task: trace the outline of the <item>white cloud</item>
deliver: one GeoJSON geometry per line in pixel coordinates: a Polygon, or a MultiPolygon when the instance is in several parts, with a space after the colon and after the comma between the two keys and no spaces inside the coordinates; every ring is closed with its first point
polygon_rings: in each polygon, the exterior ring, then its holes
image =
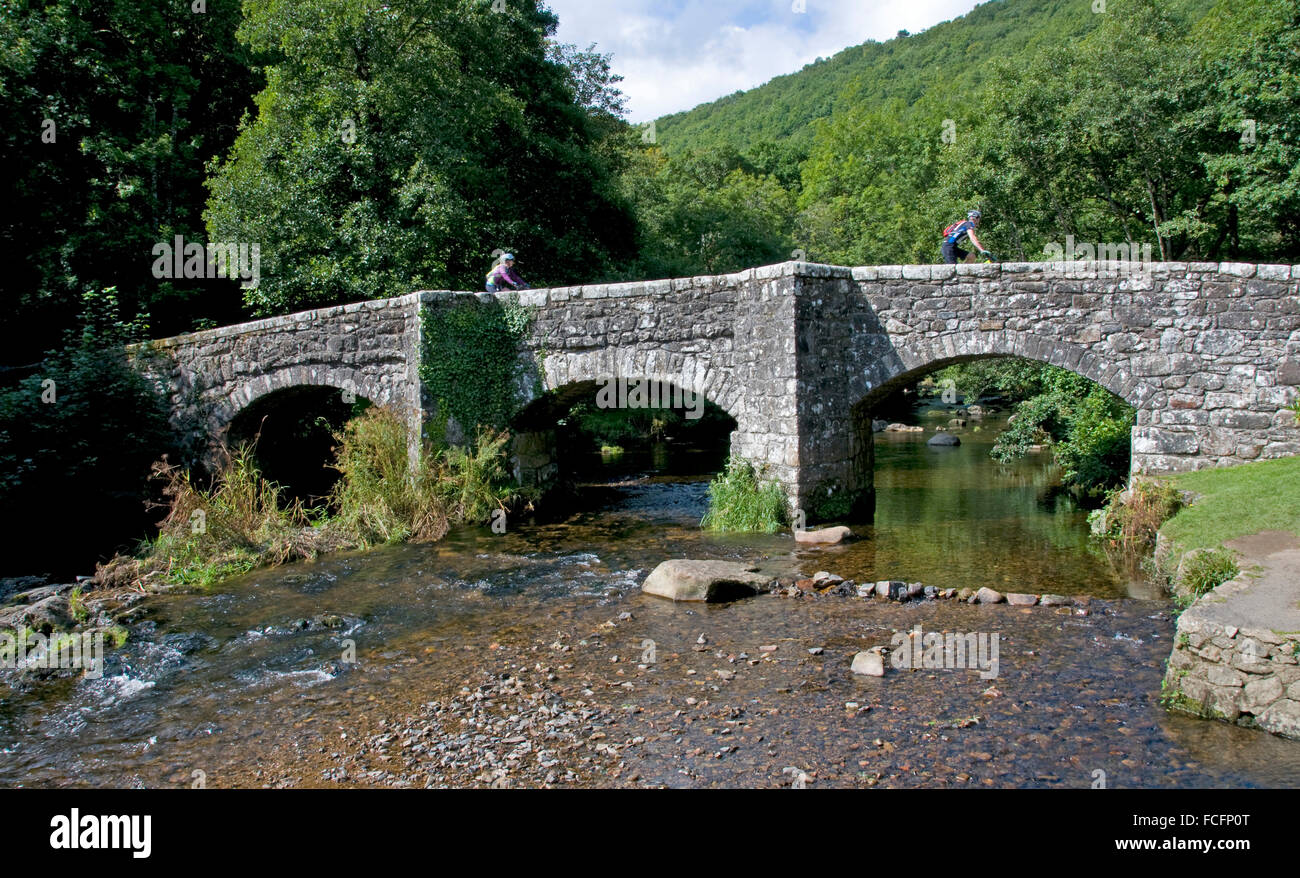
{"type": "Polygon", "coordinates": [[[622,87],[629,99],[630,119],[640,121],[689,108],[739,90],[752,88],[778,75],[798,70],[804,65],[870,39],[886,40],[902,29],[917,32],[972,10],[977,0],[804,0],[805,13],[794,12],[795,0],[545,0],[560,19],[558,39],[584,47],[594,42],[600,52],[613,53],[613,70],[625,77],[622,87]]]}

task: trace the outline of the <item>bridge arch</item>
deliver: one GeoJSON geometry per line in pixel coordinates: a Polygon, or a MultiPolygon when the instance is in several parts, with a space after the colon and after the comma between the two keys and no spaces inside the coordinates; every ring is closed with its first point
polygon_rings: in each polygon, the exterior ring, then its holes
{"type": "Polygon", "coordinates": [[[280,391],[304,387],[335,388],[342,394],[346,392],[379,405],[399,405],[403,402],[393,384],[375,379],[359,370],[350,367],[297,366],[280,369],[252,376],[236,385],[229,395],[212,407],[208,419],[208,429],[213,453],[226,444],[231,426],[239,415],[256,403],[280,391]]]}
{"type": "Polygon", "coordinates": [[[735,424],[731,432],[731,444],[735,445],[740,428],[743,399],[726,369],[713,366],[706,358],[689,355],[664,356],[662,351],[616,350],[585,351],[546,356],[539,380],[545,395],[530,399],[512,418],[513,443],[512,452],[514,475],[523,484],[549,485],[560,472],[560,453],[556,438],[556,422],[581,400],[593,400],[610,379],[626,381],[629,387],[649,380],[657,385],[653,392],[658,403],[680,401],[690,408],[698,401],[712,403],[728,415],[735,424]]]}
{"type": "Polygon", "coordinates": [[[1126,363],[1111,361],[1097,356],[1078,343],[1015,330],[986,331],[955,332],[935,337],[904,337],[895,342],[888,354],[873,361],[863,377],[866,384],[859,389],[857,407],[869,408],[901,387],[928,373],[952,364],[981,359],[1012,357],[1053,365],[1076,373],[1102,386],[1139,411],[1160,388],[1134,376],[1126,363]]]}
{"type": "Polygon", "coordinates": [[[604,349],[549,354],[545,359],[541,378],[543,389],[556,392],[567,386],[586,384],[595,386],[610,378],[659,380],[695,394],[719,406],[738,423],[742,421],[744,395],[727,366],[714,363],[711,356],[691,354],[675,354],[659,349],[604,349]]]}

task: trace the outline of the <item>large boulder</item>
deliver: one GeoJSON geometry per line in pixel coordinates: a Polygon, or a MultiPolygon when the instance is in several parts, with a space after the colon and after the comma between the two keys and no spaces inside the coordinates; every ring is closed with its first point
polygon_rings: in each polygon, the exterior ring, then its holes
{"type": "Polygon", "coordinates": [[[751,596],[768,587],[772,581],[772,577],[759,574],[754,569],[735,562],[704,560],[672,559],[662,563],[643,581],[642,592],[679,601],[721,602],[751,596]]]}
{"type": "Polygon", "coordinates": [[[846,526],[836,526],[813,530],[795,530],[795,540],[800,543],[811,543],[834,544],[839,543],[852,536],[851,530],[846,526]]]}
{"type": "Polygon", "coordinates": [[[961,445],[961,440],[955,435],[945,432],[938,432],[927,441],[927,445],[934,447],[955,447],[961,445]]]}

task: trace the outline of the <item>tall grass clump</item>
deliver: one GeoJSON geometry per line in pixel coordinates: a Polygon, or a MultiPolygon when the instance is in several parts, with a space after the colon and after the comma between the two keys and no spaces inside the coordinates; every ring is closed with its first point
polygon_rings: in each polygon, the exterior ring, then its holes
{"type": "Polygon", "coordinates": [[[156,538],[143,544],[135,557],[118,556],[97,571],[96,583],[103,586],[208,586],[221,579],[259,567],[307,558],[336,549],[406,541],[434,541],[445,535],[451,524],[483,522],[519,496],[509,481],[506,462],[508,433],[482,428],[473,447],[435,450],[427,446],[414,466],[409,455],[406,422],[397,412],[374,406],[351,420],[336,434],[335,467],[341,474],[328,499],[328,509],[308,509],[298,500],[286,503],[280,487],[260,474],[251,445],[237,448],[206,490],[194,484],[189,473],[162,460],[154,466],[154,477],[162,480],[167,514],[156,538]]]}
{"type": "Polygon", "coordinates": [[[701,522],[701,526],[710,531],[724,531],[772,533],[780,529],[786,521],[786,499],[780,485],[774,482],[761,485],[752,465],[745,460],[728,460],[726,468],[714,478],[709,487],[709,508],[701,522]]]}
{"type": "Polygon", "coordinates": [[[337,527],[366,544],[436,540],[444,536],[451,524],[484,522],[498,509],[504,509],[517,495],[506,468],[508,433],[480,427],[475,444],[467,448],[453,446],[436,451],[426,446],[416,467],[411,465],[405,422],[392,410],[376,407],[351,420],[336,437],[339,443],[337,466],[342,475],[331,497],[337,527]]]}
{"type": "Polygon", "coordinates": [[[469,523],[486,521],[496,510],[503,510],[519,496],[506,467],[509,433],[480,427],[475,445],[469,448],[450,447],[441,452],[437,463],[439,471],[439,495],[445,503],[448,516],[455,522],[469,523]]]}
{"type": "Polygon", "coordinates": [[[312,527],[307,510],[297,501],[281,506],[279,485],[264,478],[255,463],[253,447],[243,445],[232,452],[207,489],[197,486],[189,473],[163,460],[153,466],[153,476],[162,482],[168,513],[160,524],[157,537],[143,544],[137,557],[118,556],[97,571],[96,580],[100,585],[129,585],[144,584],[207,587],[218,580],[260,566],[307,558],[347,543],[329,527],[312,527]]]}
{"type": "Polygon", "coordinates": [[[1223,547],[1190,550],[1184,555],[1178,567],[1175,586],[1177,592],[1189,602],[1211,591],[1220,585],[1238,576],[1241,571],[1235,553],[1223,547]]]}
{"type": "Polygon", "coordinates": [[[396,413],[380,407],[373,407],[347,423],[335,439],[339,442],[335,467],[342,473],[330,497],[338,526],[365,544],[437,540],[447,533],[449,523],[439,492],[437,468],[427,465],[412,468],[408,447],[407,427],[396,413]]]}
{"type": "Polygon", "coordinates": [[[1154,547],[1160,527],[1183,507],[1181,492],[1169,482],[1138,478],[1127,488],[1112,493],[1104,507],[1090,515],[1093,532],[1126,552],[1136,555],[1148,553],[1154,547]]]}

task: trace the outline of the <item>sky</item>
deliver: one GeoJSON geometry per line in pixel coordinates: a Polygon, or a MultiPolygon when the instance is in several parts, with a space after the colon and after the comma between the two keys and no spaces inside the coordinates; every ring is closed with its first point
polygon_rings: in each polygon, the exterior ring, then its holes
{"type": "Polygon", "coordinates": [[[613,53],[613,70],[625,77],[620,87],[628,97],[629,120],[640,122],[685,109],[764,82],[869,39],[884,40],[894,37],[901,28],[914,33],[971,11],[977,0],[544,0],[561,19],[557,39],[584,48],[594,42],[601,53],[613,53]]]}

